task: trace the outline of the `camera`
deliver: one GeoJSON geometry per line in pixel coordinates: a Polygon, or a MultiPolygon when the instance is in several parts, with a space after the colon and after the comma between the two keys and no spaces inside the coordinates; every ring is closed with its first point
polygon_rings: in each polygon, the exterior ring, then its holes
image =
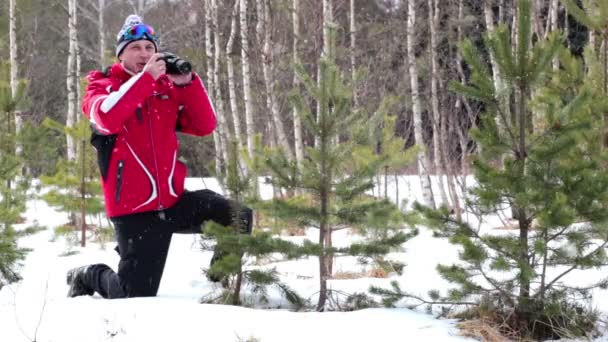
{"type": "Polygon", "coordinates": [[[175,54],[170,52],[162,52],[163,56],[158,60],[164,60],[166,64],[166,73],[176,75],[182,75],[190,73],[192,70],[192,66],[190,62],[186,60],[181,58],[175,54]]]}

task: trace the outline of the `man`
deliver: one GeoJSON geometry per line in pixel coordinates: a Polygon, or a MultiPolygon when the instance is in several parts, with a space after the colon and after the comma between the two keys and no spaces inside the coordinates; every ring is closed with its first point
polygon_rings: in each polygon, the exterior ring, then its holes
{"type": "Polygon", "coordinates": [[[174,75],[166,73],[167,66],[158,50],[158,40],[153,28],[145,23],[136,15],[130,15],[117,36],[116,54],[118,61],[105,72],[95,71],[88,75],[89,84],[84,95],[82,108],[86,117],[91,121],[94,132],[91,142],[97,149],[106,209],[107,214],[114,224],[120,258],[117,273],[103,263],[71,269],[67,276],[70,297],[98,293],[105,298],[156,296],[159,287],[172,234],[176,232],[200,233],[202,223],[209,220],[228,226],[240,227],[243,233],[250,233],[252,212],[250,208],[241,208],[236,204],[209,190],[190,192],[183,190],[187,169],[178,159],[178,142],[175,131],[201,136],[210,134],[216,127],[215,112],[200,78],[196,73],[174,75]]]}

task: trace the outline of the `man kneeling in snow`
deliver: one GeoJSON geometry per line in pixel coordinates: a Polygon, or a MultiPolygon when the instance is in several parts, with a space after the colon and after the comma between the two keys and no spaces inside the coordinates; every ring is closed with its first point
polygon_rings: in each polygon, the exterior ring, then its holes
{"type": "MultiPolygon", "coordinates": [[[[172,234],[178,232],[200,233],[202,223],[210,220],[226,226],[231,225],[241,227],[243,233],[251,233],[252,209],[242,207],[235,213],[233,209],[239,206],[216,193],[206,190],[190,192],[183,190],[187,169],[177,158],[179,145],[175,131],[201,136],[210,134],[216,127],[215,113],[202,82],[197,74],[189,71],[177,74],[167,73],[167,64],[158,51],[158,40],[153,28],[145,23],[136,15],[130,15],[117,36],[116,55],[119,61],[104,72],[94,71],[88,75],[89,82],[83,101],[83,111],[92,124],[94,131],[91,141],[97,150],[104,194],[106,212],[114,224],[120,258],[117,273],[103,263],[79,267],[68,271],[69,296],[92,295],[95,291],[105,298],[156,296],[159,287],[172,234]]],[[[218,258],[217,252],[212,261],[218,258]]]]}

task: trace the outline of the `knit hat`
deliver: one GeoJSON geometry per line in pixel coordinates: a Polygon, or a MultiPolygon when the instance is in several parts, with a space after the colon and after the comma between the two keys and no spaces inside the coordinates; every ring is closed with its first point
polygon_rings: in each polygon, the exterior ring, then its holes
{"type": "Polygon", "coordinates": [[[147,40],[153,43],[156,51],[158,51],[158,39],[152,27],[144,23],[140,16],[133,14],[127,17],[124,24],[119,32],[117,36],[117,41],[115,53],[118,58],[126,46],[133,41],[142,40],[147,40]]]}

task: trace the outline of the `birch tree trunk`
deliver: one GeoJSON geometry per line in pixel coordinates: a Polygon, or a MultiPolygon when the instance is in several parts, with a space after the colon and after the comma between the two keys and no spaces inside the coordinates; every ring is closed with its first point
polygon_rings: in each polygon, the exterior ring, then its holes
{"type": "MultiPolygon", "coordinates": [[[[559,0],[551,0],[550,9],[550,21],[551,25],[549,31],[554,32],[558,30],[559,29],[558,24],[559,2],[559,0]]],[[[552,66],[554,71],[560,70],[559,69],[559,58],[555,57],[552,62],[552,66]]]]}
{"type": "Polygon", "coordinates": [[[414,132],[416,144],[424,149],[417,154],[418,173],[421,181],[423,200],[425,205],[432,208],[436,208],[433,195],[429,173],[431,165],[427,153],[424,151],[425,147],[423,136],[421,100],[419,94],[419,89],[418,72],[416,63],[415,48],[415,40],[416,6],[414,0],[408,0],[408,6],[407,29],[407,51],[408,65],[411,87],[411,95],[414,124],[414,132]]]}
{"type": "Polygon", "coordinates": [[[246,136],[247,144],[247,150],[250,158],[252,158],[254,153],[254,145],[255,125],[253,119],[253,106],[251,92],[251,76],[249,58],[250,53],[249,46],[248,21],[247,0],[240,0],[240,26],[242,70],[243,84],[243,89],[245,109],[246,136]]]}
{"type": "MultiPolygon", "coordinates": [[[[9,0],[9,46],[10,72],[10,79],[11,97],[14,101],[17,95],[19,81],[18,77],[19,73],[18,66],[19,65],[17,53],[18,49],[16,35],[16,15],[15,10],[16,4],[16,0],[9,0]]],[[[20,110],[16,107],[13,114],[15,127],[15,134],[17,135],[22,131],[23,123],[20,110]]],[[[15,146],[15,152],[18,157],[23,154],[23,145],[17,142],[15,146]]],[[[8,127],[11,127],[10,123],[8,127]]]]}
{"type": "Polygon", "coordinates": [[[217,0],[211,0],[212,19],[212,23],[214,35],[214,59],[213,80],[216,108],[216,112],[218,123],[217,131],[219,132],[222,156],[225,165],[229,162],[228,147],[229,142],[233,141],[232,135],[229,127],[227,123],[225,109],[220,80],[221,60],[221,37],[222,33],[218,24],[218,7],[217,0]]]}
{"type": "Polygon", "coordinates": [[[431,74],[431,103],[433,122],[433,137],[434,159],[435,171],[437,175],[441,199],[443,205],[450,206],[445,189],[444,175],[446,175],[443,148],[442,143],[443,139],[440,127],[442,123],[442,116],[439,109],[439,97],[438,86],[439,72],[437,58],[437,33],[439,22],[439,8],[435,0],[427,0],[429,13],[428,15],[430,34],[430,42],[431,74]]]}
{"type": "Polygon", "coordinates": [[[263,49],[262,53],[263,65],[263,72],[267,95],[267,108],[271,113],[278,145],[284,152],[290,160],[294,160],[294,154],[288,140],[280,113],[279,106],[276,94],[276,83],[274,57],[274,53],[272,47],[272,32],[273,24],[267,0],[256,0],[258,18],[261,20],[263,33],[263,49]]]}
{"type": "Polygon", "coordinates": [[[102,70],[106,67],[105,62],[106,43],[105,34],[105,23],[104,18],[105,0],[98,0],[98,22],[97,29],[98,27],[99,45],[99,64],[102,70]]]}
{"type": "Polygon", "coordinates": [[[541,14],[543,9],[545,0],[534,0],[533,3],[533,29],[537,36],[538,37],[544,37],[546,32],[544,29],[544,26],[541,18],[541,14]]]}
{"type": "MultiPolygon", "coordinates": [[[[77,43],[78,45],[76,26],[76,0],[68,0],[68,33],[69,41],[67,67],[67,79],[68,103],[68,109],[66,123],[66,127],[73,127],[77,120],[76,116],[77,96],[77,88],[78,90],[76,73],[77,55],[77,43]]],[[[77,147],[73,137],[66,133],[67,145],[67,159],[71,161],[75,161],[77,156],[77,147]]]]}
{"type": "MultiPolygon", "coordinates": [[[[241,61],[243,84],[243,93],[245,109],[245,130],[247,147],[247,151],[250,159],[253,160],[254,156],[255,123],[253,119],[253,102],[251,92],[251,75],[249,58],[250,54],[249,41],[247,0],[240,0],[239,5],[239,11],[241,47],[241,61]]],[[[259,189],[257,175],[255,174],[249,174],[253,179],[253,187],[252,192],[255,196],[259,196],[259,189]]]]}
{"type": "MultiPolygon", "coordinates": [[[[293,106],[294,141],[295,153],[298,168],[301,168],[304,158],[304,150],[302,132],[302,122],[296,106],[293,106]]],[[[300,64],[300,62],[298,50],[300,33],[299,10],[299,0],[293,0],[292,18],[293,24],[293,61],[294,65],[300,64]]],[[[296,74],[294,72],[293,85],[294,89],[300,89],[300,83],[296,74]]]]}
{"type": "MultiPolygon", "coordinates": [[[[501,109],[500,110],[504,112],[506,118],[510,118],[509,101],[509,97],[508,90],[505,88],[501,73],[496,61],[493,55],[490,55],[490,59],[491,63],[494,86],[497,92],[501,109]]],[[[483,4],[484,8],[484,14],[487,32],[490,34],[495,32],[494,14],[492,8],[492,0],[484,0],[483,4]]],[[[504,123],[497,117],[496,122],[500,130],[504,128],[504,123]]],[[[504,9],[501,10],[503,19],[505,19],[504,9]]]]}
{"type": "Polygon", "coordinates": [[[353,103],[355,109],[359,108],[359,99],[357,90],[356,75],[356,15],[355,0],[350,0],[350,37],[351,71],[351,75],[353,91],[353,103]]]}
{"type": "MultiPolygon", "coordinates": [[[[468,162],[469,154],[469,142],[467,132],[468,126],[460,122],[452,121],[454,131],[458,134],[461,152],[460,167],[460,173],[462,177],[461,188],[463,196],[463,201],[466,202],[467,175],[469,174],[469,166],[468,162]]],[[[455,105],[456,113],[460,113],[460,107],[462,104],[466,111],[471,127],[476,127],[476,118],[475,118],[471,107],[467,100],[464,96],[460,95],[457,100],[455,105]]],[[[462,41],[463,37],[462,26],[464,15],[464,0],[459,0],[457,32],[458,41],[462,41]]],[[[459,76],[459,80],[462,85],[466,84],[466,80],[463,68],[462,67],[462,57],[458,49],[455,49],[455,58],[459,76]]],[[[457,219],[461,219],[462,214],[458,203],[456,214],[457,214],[457,219]]]]}
{"type": "MultiPolygon", "coordinates": [[[[215,102],[214,82],[213,49],[211,38],[211,27],[212,15],[211,0],[205,0],[205,48],[207,72],[207,89],[209,97],[215,102]]],[[[218,130],[214,130],[213,137],[215,149],[215,172],[218,178],[222,175],[222,168],[223,164],[221,136],[218,130]]]]}
{"type": "Polygon", "coordinates": [[[237,103],[237,98],[235,82],[235,76],[232,53],[233,54],[234,41],[237,29],[237,21],[239,4],[239,0],[236,0],[232,12],[230,35],[226,47],[226,57],[228,78],[229,94],[229,100],[231,111],[234,128],[235,140],[239,149],[243,146],[241,132],[242,132],[238,106],[237,103]]]}
{"type": "MultiPolygon", "coordinates": [[[[322,59],[328,57],[330,53],[329,39],[330,33],[330,26],[333,21],[333,5],[331,0],[323,0],[322,7],[323,5],[323,38],[321,56],[322,59]]],[[[317,69],[317,80],[319,87],[321,83],[321,77],[320,62],[317,69]]],[[[318,138],[319,137],[315,137],[315,146],[319,146],[320,142],[318,138]]],[[[320,105],[321,104],[317,103],[317,114],[321,111],[320,105]]]]}

